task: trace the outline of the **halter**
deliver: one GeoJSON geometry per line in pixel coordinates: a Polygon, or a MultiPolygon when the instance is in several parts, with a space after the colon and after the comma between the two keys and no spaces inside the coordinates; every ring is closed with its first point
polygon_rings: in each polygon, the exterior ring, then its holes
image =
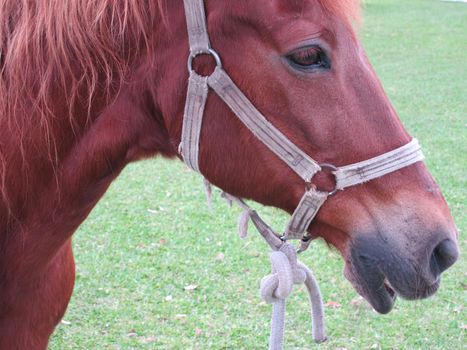
{"type": "Polygon", "coordinates": [[[334,195],[337,191],[372,180],[413,164],[424,159],[418,140],[413,139],[407,144],[394,150],[364,161],[340,167],[328,164],[320,164],[299,148],[261,114],[235,84],[222,67],[220,56],[210,46],[206,23],[203,0],[184,0],[186,19],[189,39],[190,53],[188,60],[188,68],[189,74],[187,98],[184,113],[181,142],[179,150],[185,162],[195,171],[200,172],[198,161],[201,129],[205,105],[209,87],[226,103],[242,123],[265,145],[291,168],[298,175],[304,180],[304,184],[310,184],[315,174],[326,168],[330,169],[335,178],[335,189],[329,192],[320,191],[313,186],[305,192],[293,214],[281,238],[285,240],[294,239],[309,240],[306,231],[319,210],[328,197],[334,195]],[[193,59],[199,55],[211,55],[216,63],[216,67],[210,76],[200,76],[192,68],[193,59]]]}
{"type": "Polygon", "coordinates": [[[304,182],[309,189],[305,191],[288,224],[283,235],[278,235],[241,199],[224,192],[223,196],[229,201],[238,204],[244,211],[240,218],[239,225],[240,236],[245,236],[248,222],[250,218],[260,233],[275,252],[270,255],[274,273],[262,280],[261,293],[264,300],[274,303],[273,313],[272,332],[270,339],[270,349],[282,349],[285,306],[285,299],[291,290],[293,283],[305,283],[312,302],[313,332],[316,341],[325,341],[323,318],[323,306],[318,286],[311,272],[296,259],[296,252],[286,240],[301,239],[301,245],[298,252],[306,250],[311,240],[307,233],[307,229],[328,197],[343,189],[375,179],[413,164],[424,159],[419,143],[415,138],[403,146],[368,160],[340,167],[329,164],[320,164],[299,148],[261,114],[231,79],[223,68],[220,56],[210,45],[203,0],[184,0],[184,4],[190,50],[188,61],[189,79],[179,151],[185,163],[195,171],[200,172],[198,160],[202,123],[209,87],[225,102],[236,116],[253,134],[257,138],[292,169],[304,182]],[[309,186],[314,175],[324,169],[330,170],[335,179],[335,187],[331,192],[322,191],[313,186],[309,186]],[[193,70],[192,62],[199,55],[211,55],[217,64],[212,74],[208,76],[201,76],[193,70]]]}

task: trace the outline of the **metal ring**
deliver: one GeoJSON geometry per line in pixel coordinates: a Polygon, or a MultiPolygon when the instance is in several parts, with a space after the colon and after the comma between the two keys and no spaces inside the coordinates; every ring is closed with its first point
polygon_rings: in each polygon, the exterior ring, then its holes
{"type": "Polygon", "coordinates": [[[200,55],[210,55],[214,58],[216,65],[216,67],[221,68],[222,68],[222,63],[219,54],[214,50],[210,48],[206,51],[190,52],[188,59],[187,65],[189,73],[193,72],[193,62],[194,58],[200,55]]]}
{"type": "Polygon", "coordinates": [[[334,189],[330,191],[328,191],[328,196],[331,196],[337,193],[338,190],[337,185],[337,180],[334,172],[338,170],[339,169],[335,166],[329,163],[323,163],[319,165],[321,169],[321,170],[326,169],[330,169],[332,174],[334,175],[335,183],[334,189]]]}

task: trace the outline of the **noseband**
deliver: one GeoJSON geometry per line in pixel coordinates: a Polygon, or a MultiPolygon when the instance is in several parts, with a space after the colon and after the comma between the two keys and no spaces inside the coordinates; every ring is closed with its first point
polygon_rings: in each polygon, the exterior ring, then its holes
{"type": "MultiPolygon", "coordinates": [[[[224,101],[243,124],[265,145],[283,161],[298,175],[303,179],[305,185],[309,185],[315,174],[326,168],[330,169],[335,178],[335,189],[330,192],[319,191],[315,186],[304,186],[309,188],[304,194],[293,214],[280,240],[302,239],[302,250],[306,249],[309,238],[307,234],[307,229],[321,207],[328,197],[347,187],[361,184],[408,166],[424,159],[419,142],[415,139],[401,147],[373,158],[356,163],[340,167],[328,164],[320,164],[299,148],[261,114],[231,79],[222,67],[221,59],[217,52],[211,48],[207,28],[203,0],[184,0],[185,12],[189,40],[190,52],[188,60],[188,69],[189,73],[188,88],[183,120],[182,135],[179,150],[185,162],[195,171],[200,172],[198,161],[199,157],[199,146],[203,115],[209,87],[224,101]],[[193,59],[199,55],[211,55],[216,63],[216,67],[210,76],[201,76],[194,71],[192,65],[193,59]]],[[[262,224],[252,217],[253,222],[257,226],[262,224]]]]}

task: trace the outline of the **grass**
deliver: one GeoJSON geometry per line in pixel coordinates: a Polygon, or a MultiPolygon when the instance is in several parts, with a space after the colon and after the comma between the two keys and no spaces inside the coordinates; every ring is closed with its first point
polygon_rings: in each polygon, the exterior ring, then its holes
{"type": "MultiPolygon", "coordinates": [[[[158,159],[129,165],[76,234],[74,244],[77,263],[77,277],[74,295],[63,322],[57,329],[50,343],[51,350],[84,349],[265,349],[267,344],[271,306],[261,302],[257,291],[260,278],[269,273],[268,249],[255,232],[242,242],[236,234],[237,209],[228,210],[220,199],[216,197],[212,213],[206,209],[200,178],[187,170],[181,163],[158,159]],[[190,285],[197,288],[185,290],[190,285]]],[[[461,249],[465,250],[466,206],[466,99],[467,5],[423,0],[365,0],[365,26],[361,34],[370,58],[390,97],[409,131],[422,142],[429,167],[442,188],[461,232],[461,249]]],[[[385,316],[378,315],[363,303],[342,275],[343,264],[339,255],[318,242],[302,259],[317,272],[325,302],[338,302],[340,307],[326,309],[329,341],[321,345],[312,344],[305,293],[294,291],[288,304],[286,349],[465,349],[467,263],[464,257],[444,275],[441,290],[431,299],[415,302],[398,301],[393,312],[385,316]]],[[[274,209],[260,209],[276,228],[282,226],[287,218],[274,209]]]]}

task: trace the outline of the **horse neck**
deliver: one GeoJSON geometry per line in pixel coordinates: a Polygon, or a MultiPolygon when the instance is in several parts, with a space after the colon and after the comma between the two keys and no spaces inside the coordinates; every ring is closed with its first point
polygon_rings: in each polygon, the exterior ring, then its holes
{"type": "MultiPolygon", "coordinates": [[[[0,250],[8,250],[13,254],[20,251],[27,255],[28,249],[36,244],[35,251],[43,250],[41,262],[31,259],[31,266],[46,263],[69,238],[104,193],[108,186],[128,162],[158,154],[171,157],[176,155],[176,148],[166,128],[167,122],[161,116],[157,100],[160,87],[157,83],[160,70],[154,68],[155,63],[150,59],[151,54],[142,43],[129,68],[128,73],[121,82],[111,86],[109,91],[107,84],[98,85],[92,96],[97,96],[89,106],[87,99],[70,104],[68,92],[58,88],[51,89],[52,113],[34,114],[35,108],[14,110],[15,119],[8,128],[0,128],[0,228],[0,250]],[[18,249],[10,249],[11,244],[18,249]],[[33,242],[37,238],[42,240],[33,242]]],[[[161,19],[154,33],[165,35],[161,19]]],[[[1,260],[10,258],[5,255],[1,260]]],[[[163,48],[159,48],[162,57],[163,48]]]]}

